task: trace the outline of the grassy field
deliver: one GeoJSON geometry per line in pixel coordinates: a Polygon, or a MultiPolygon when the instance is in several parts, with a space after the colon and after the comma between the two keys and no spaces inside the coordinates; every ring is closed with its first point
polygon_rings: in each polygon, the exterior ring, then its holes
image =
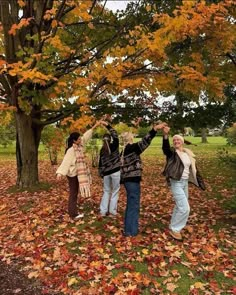
{"type": "MultiPolygon", "coordinates": [[[[220,149],[225,148],[229,149],[230,151],[234,152],[236,151],[236,147],[232,148],[230,148],[227,144],[226,139],[223,137],[208,137],[208,143],[201,143],[201,138],[199,137],[192,137],[188,136],[190,137],[185,137],[186,140],[191,142],[194,145],[185,145],[185,147],[189,148],[195,152],[196,154],[201,153],[217,153],[220,149]]],[[[150,147],[145,151],[145,155],[154,155],[157,153],[158,155],[162,154],[161,145],[162,147],[162,137],[161,137],[156,136],[153,140],[150,147]]],[[[172,143],[172,138],[170,138],[170,142],[172,143]]]]}
{"type": "MultiPolygon", "coordinates": [[[[205,151],[207,152],[212,151],[216,151],[222,148],[226,148],[233,152],[235,152],[236,148],[234,147],[230,147],[227,145],[226,138],[218,136],[213,137],[215,136],[209,137],[207,138],[208,142],[209,143],[201,143],[201,138],[199,137],[192,137],[188,136],[184,138],[194,144],[189,146],[192,150],[197,151],[205,151]]],[[[153,155],[156,153],[160,154],[162,142],[162,136],[158,136],[153,139],[151,144],[149,148],[145,152],[146,155],[153,155]]],[[[15,156],[15,145],[13,144],[14,145],[10,145],[5,148],[1,146],[0,147],[0,157],[3,158],[5,157],[10,158],[15,156]]],[[[45,149],[43,145],[40,145],[39,150],[39,154],[42,155],[45,153],[45,149]]],[[[98,141],[99,148],[101,145],[101,141],[98,141]]],[[[140,139],[136,138],[135,140],[136,142],[140,139]]],[[[62,151],[63,155],[64,151],[62,151]]],[[[63,146],[62,149],[64,148],[63,146]]]]}

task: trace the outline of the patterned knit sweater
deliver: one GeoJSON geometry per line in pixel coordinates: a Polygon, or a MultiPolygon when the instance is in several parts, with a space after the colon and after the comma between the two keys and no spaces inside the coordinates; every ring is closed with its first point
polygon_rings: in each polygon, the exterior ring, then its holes
{"type": "Polygon", "coordinates": [[[118,171],[120,171],[121,161],[120,163],[119,144],[119,140],[117,132],[109,125],[105,127],[109,130],[109,131],[112,138],[112,142],[109,145],[111,153],[109,154],[104,154],[102,148],[100,152],[99,165],[99,175],[102,177],[112,174],[118,171]]]}
{"type": "Polygon", "coordinates": [[[152,140],[155,136],[157,132],[153,129],[152,129],[142,140],[136,143],[126,145],[124,151],[123,150],[122,161],[121,174],[122,182],[139,182],[141,181],[142,171],[142,161],[140,155],[150,144],[152,140]]]}

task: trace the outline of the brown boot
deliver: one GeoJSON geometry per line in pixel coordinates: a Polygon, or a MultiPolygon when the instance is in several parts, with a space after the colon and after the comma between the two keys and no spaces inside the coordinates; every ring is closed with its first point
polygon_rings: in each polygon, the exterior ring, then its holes
{"type": "Polygon", "coordinates": [[[182,236],[180,232],[175,232],[171,230],[170,231],[170,235],[175,239],[181,241],[182,240],[182,236]]]}

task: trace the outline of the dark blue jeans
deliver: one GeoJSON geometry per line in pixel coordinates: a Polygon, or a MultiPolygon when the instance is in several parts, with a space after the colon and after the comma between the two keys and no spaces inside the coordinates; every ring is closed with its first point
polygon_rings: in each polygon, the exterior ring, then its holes
{"type": "Polygon", "coordinates": [[[140,182],[125,182],[124,185],[126,190],[127,198],[127,202],[125,214],[124,235],[127,236],[136,236],[138,233],[139,220],[140,204],[140,182]]]}

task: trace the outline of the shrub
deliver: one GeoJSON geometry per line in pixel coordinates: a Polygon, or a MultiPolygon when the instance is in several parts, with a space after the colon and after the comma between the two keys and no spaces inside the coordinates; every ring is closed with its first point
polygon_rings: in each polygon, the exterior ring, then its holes
{"type": "Polygon", "coordinates": [[[8,145],[12,144],[12,143],[15,139],[16,134],[15,129],[15,127],[11,121],[9,124],[5,125],[1,125],[0,128],[0,144],[4,147],[6,148],[8,145]]]}
{"type": "Polygon", "coordinates": [[[141,138],[143,137],[150,131],[151,127],[147,126],[149,127],[140,127],[138,128],[138,132],[137,136],[141,138]]]}
{"type": "Polygon", "coordinates": [[[228,164],[235,165],[236,168],[236,155],[232,154],[230,154],[230,152],[225,148],[220,149],[217,153],[218,159],[223,162],[228,164]]]}
{"type": "Polygon", "coordinates": [[[227,135],[226,133],[227,139],[227,143],[230,145],[236,145],[236,123],[234,123],[232,127],[228,129],[227,130],[227,135]]]}
{"type": "Polygon", "coordinates": [[[52,125],[50,125],[45,127],[42,133],[41,140],[47,151],[52,165],[57,165],[57,157],[59,152],[61,151],[62,147],[61,143],[64,142],[64,131],[52,125]]]}

